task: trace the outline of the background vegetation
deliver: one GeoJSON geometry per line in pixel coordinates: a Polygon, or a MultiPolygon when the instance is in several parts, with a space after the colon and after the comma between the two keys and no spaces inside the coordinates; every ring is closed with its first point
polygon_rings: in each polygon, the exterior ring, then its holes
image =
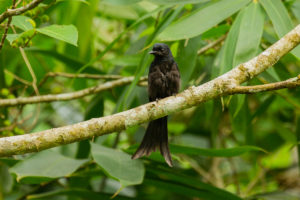
{"type": "MultiPolygon", "coordinates": [[[[35,8],[6,20],[0,24],[1,41],[0,58],[0,99],[10,99],[40,95],[74,92],[127,76],[134,76],[133,81],[96,94],[68,101],[54,101],[46,103],[22,105],[11,107],[0,107],[0,137],[4,137],[45,130],[115,113],[146,103],[148,99],[144,82],[137,84],[141,76],[146,75],[152,57],[147,53],[154,43],[163,41],[170,46],[180,69],[183,90],[193,85],[199,85],[220,75],[237,65],[254,57],[275,42],[300,22],[300,0],[136,0],[45,0],[35,8]]],[[[0,159],[0,199],[108,199],[119,192],[117,199],[251,199],[300,199],[299,159],[300,118],[300,88],[248,95],[238,95],[223,97],[177,113],[169,117],[169,139],[175,167],[169,168],[158,152],[148,157],[133,161],[129,158],[142,138],[146,125],[131,128],[124,131],[35,153],[0,159]]],[[[285,80],[300,74],[300,46],[279,61],[276,65],[247,83],[253,85],[285,80]]],[[[31,0],[13,1],[0,0],[0,15],[9,8],[26,6],[31,0]]]]}

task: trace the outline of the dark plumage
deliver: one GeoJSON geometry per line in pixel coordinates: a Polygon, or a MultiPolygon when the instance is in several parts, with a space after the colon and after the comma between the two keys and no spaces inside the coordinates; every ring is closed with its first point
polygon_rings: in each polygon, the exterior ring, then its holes
{"type": "MultiPolygon", "coordinates": [[[[158,43],[153,46],[153,50],[149,52],[155,56],[153,61],[150,66],[148,77],[148,93],[149,101],[155,101],[159,99],[174,95],[179,92],[180,84],[180,75],[178,67],[168,46],[168,45],[162,43],[158,43]]],[[[142,142],[138,149],[132,157],[132,159],[136,159],[145,155],[149,155],[157,149],[159,149],[161,153],[164,157],[168,165],[172,167],[172,161],[168,145],[168,138],[167,115],[166,117],[160,118],[150,122],[148,126],[142,142]]]]}

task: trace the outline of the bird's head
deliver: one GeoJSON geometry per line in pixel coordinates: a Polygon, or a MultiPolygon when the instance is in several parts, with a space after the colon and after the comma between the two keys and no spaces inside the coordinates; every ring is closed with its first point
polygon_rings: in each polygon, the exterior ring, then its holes
{"type": "Polygon", "coordinates": [[[172,56],[172,54],[170,50],[169,46],[163,43],[158,43],[154,44],[152,51],[149,52],[149,53],[159,57],[165,57],[172,56]]]}

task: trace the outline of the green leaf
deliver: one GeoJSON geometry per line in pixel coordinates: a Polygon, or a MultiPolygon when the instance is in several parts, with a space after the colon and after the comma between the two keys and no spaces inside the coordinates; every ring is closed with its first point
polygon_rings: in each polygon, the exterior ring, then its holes
{"type": "Polygon", "coordinates": [[[73,25],[51,25],[46,27],[35,29],[40,33],[56,39],[64,41],[71,44],[75,46],[77,46],[78,36],[78,32],[75,26],[73,25]]]}
{"type": "Polygon", "coordinates": [[[250,2],[250,0],[234,0],[236,1],[228,0],[222,0],[220,1],[214,2],[199,8],[199,9],[179,20],[164,30],[159,36],[159,40],[176,40],[185,39],[197,36],[213,27],[227,18],[236,12],[250,2]]]}
{"type": "Polygon", "coordinates": [[[295,16],[298,20],[299,23],[300,21],[300,1],[294,1],[294,3],[292,5],[291,9],[295,16]]]}
{"type": "Polygon", "coordinates": [[[134,20],[139,19],[139,14],[135,8],[134,6],[128,6],[120,4],[120,5],[114,3],[108,4],[102,3],[98,10],[98,12],[102,14],[100,15],[106,15],[104,16],[125,20],[123,19],[134,20]]]}
{"type": "Polygon", "coordinates": [[[226,24],[221,24],[223,25],[219,25],[210,29],[202,34],[202,38],[203,40],[208,39],[212,39],[212,38],[216,39],[220,37],[228,32],[230,28],[230,25],[226,24]]]}
{"type": "Polygon", "coordinates": [[[177,55],[179,56],[176,59],[180,71],[181,79],[181,88],[184,89],[187,84],[188,83],[196,65],[196,61],[198,56],[197,54],[197,50],[200,49],[201,45],[202,45],[200,36],[199,36],[189,40],[187,45],[185,45],[185,41],[184,40],[180,41],[177,55]]]}
{"type": "Polygon", "coordinates": [[[300,159],[300,115],[298,112],[296,120],[296,129],[297,143],[297,147],[298,161],[298,165],[300,171],[300,161],[299,163],[300,159]]]}
{"type": "Polygon", "coordinates": [[[168,191],[176,194],[180,194],[185,196],[194,198],[197,197],[201,199],[225,199],[221,196],[217,195],[212,192],[204,191],[206,190],[197,189],[187,186],[176,183],[165,181],[157,180],[153,179],[149,179],[147,178],[144,182],[144,184],[151,185],[152,187],[156,187],[165,191],[168,191]]]}
{"type": "Polygon", "coordinates": [[[86,160],[78,160],[66,157],[58,153],[51,150],[48,150],[37,153],[30,157],[18,163],[9,170],[16,175],[18,181],[22,180],[25,182],[34,183],[38,183],[54,179],[71,175],[75,171],[82,165],[88,161],[86,160]]]}
{"type": "MultiPolygon", "coordinates": [[[[264,14],[262,9],[257,2],[253,2],[241,11],[235,21],[226,40],[223,53],[221,65],[220,75],[228,71],[235,66],[248,60],[257,55],[259,46],[263,31],[264,21],[264,14]]],[[[234,106],[230,106],[231,113],[233,113],[232,117],[236,117],[238,113],[241,109],[244,103],[246,95],[238,95],[232,98],[236,99],[234,106]]]]}
{"type": "Polygon", "coordinates": [[[261,159],[263,166],[268,168],[270,169],[285,168],[291,166],[292,162],[291,150],[291,146],[290,144],[286,144],[277,149],[276,152],[271,153],[273,154],[268,155],[261,159]]]}
{"type": "Polygon", "coordinates": [[[187,4],[202,3],[207,2],[210,0],[147,0],[147,1],[158,4],[187,4]]]}
{"type": "Polygon", "coordinates": [[[111,177],[118,180],[121,184],[121,188],[131,185],[134,185],[142,183],[144,176],[145,169],[143,163],[139,160],[132,160],[130,155],[126,153],[114,149],[108,148],[91,142],[92,155],[97,164],[111,177]]]}
{"type": "Polygon", "coordinates": [[[141,23],[145,20],[151,17],[156,13],[168,8],[168,6],[161,6],[150,12],[144,15],[137,20],[122,32],[120,33],[118,37],[113,40],[103,51],[94,58],[92,58],[89,62],[84,65],[78,70],[76,74],[80,73],[81,72],[93,64],[97,61],[101,59],[124,35],[141,23]]]}
{"type": "Polygon", "coordinates": [[[221,50],[220,54],[219,73],[216,75],[220,75],[223,74],[233,68],[233,59],[235,54],[237,43],[238,40],[240,27],[244,12],[242,11],[240,11],[233,24],[231,28],[225,41],[224,45],[221,50]]]}
{"type": "MultiPolygon", "coordinates": [[[[205,197],[203,196],[207,197],[202,199],[211,199],[234,200],[241,200],[239,197],[225,190],[223,190],[203,182],[196,177],[194,177],[188,176],[182,173],[170,172],[170,171],[155,167],[151,168],[147,168],[147,173],[148,173],[156,175],[159,180],[150,179],[152,182],[152,180],[156,182],[157,180],[158,185],[155,186],[157,187],[161,187],[160,182],[166,183],[165,184],[166,188],[163,189],[170,190],[173,192],[176,191],[181,191],[177,193],[180,193],[187,196],[194,195],[199,196],[205,197]],[[177,186],[181,187],[182,190],[173,188],[173,186],[177,186]],[[198,191],[199,193],[195,192],[194,190],[198,191]],[[189,191],[193,192],[191,193],[187,192],[189,191]],[[188,188],[187,190],[185,189],[188,188]]],[[[145,179],[144,184],[148,184],[149,179],[145,179]]]]}
{"type": "Polygon", "coordinates": [[[7,39],[10,43],[11,45],[12,43],[12,42],[18,38],[21,34],[7,34],[6,40],[7,39]]]}
{"type": "MultiPolygon", "coordinates": [[[[294,26],[292,21],[286,8],[281,0],[262,0],[258,1],[260,2],[266,11],[273,24],[275,31],[279,38],[283,37],[283,36],[291,30],[292,30],[294,26]]],[[[300,58],[300,46],[297,46],[292,52],[293,54],[299,58],[300,58]]]]}
{"type": "Polygon", "coordinates": [[[32,24],[30,22],[32,19],[28,17],[20,15],[21,16],[14,16],[12,19],[12,20],[11,24],[25,31],[30,30],[34,28],[32,24]]]}
{"type": "Polygon", "coordinates": [[[6,193],[10,192],[12,189],[14,181],[13,178],[9,172],[9,168],[6,164],[0,163],[0,191],[6,193]]]}
{"type": "Polygon", "coordinates": [[[267,152],[261,148],[254,146],[241,146],[232,148],[220,149],[206,149],[193,147],[170,144],[170,147],[171,153],[180,153],[190,155],[197,155],[215,157],[230,157],[239,156],[248,152],[253,151],[258,151],[267,152]]]}
{"type": "Polygon", "coordinates": [[[254,113],[251,117],[251,121],[255,118],[260,116],[265,113],[272,104],[274,101],[276,97],[275,95],[271,95],[262,102],[261,102],[260,106],[257,108],[256,109],[254,113]]]}
{"type": "Polygon", "coordinates": [[[0,14],[1,14],[6,11],[6,9],[10,7],[12,5],[12,1],[6,0],[0,0],[0,14]]]}
{"type": "MultiPolygon", "coordinates": [[[[81,197],[81,198],[90,200],[101,199],[110,199],[112,195],[93,191],[79,188],[73,188],[69,189],[55,190],[53,191],[36,194],[29,195],[28,194],[27,199],[39,200],[40,199],[49,199],[52,197],[62,196],[63,195],[75,198],[81,197]]],[[[120,200],[129,200],[133,198],[131,198],[118,195],[117,199],[120,200]]]]}
{"type": "Polygon", "coordinates": [[[102,2],[106,4],[117,5],[128,5],[136,3],[142,1],[140,0],[103,0],[102,2]]]}
{"type": "Polygon", "coordinates": [[[254,2],[245,8],[244,14],[241,21],[239,32],[239,36],[237,41],[236,48],[233,60],[233,66],[237,66],[237,65],[246,61],[257,55],[263,31],[264,21],[264,15],[263,10],[258,2],[254,2]]]}
{"type": "MultiPolygon", "coordinates": [[[[87,0],[71,0],[73,1],[77,1],[83,3],[87,5],[91,5],[90,4],[87,0]]],[[[68,1],[70,0],[56,0],[57,4],[59,2],[68,1]]]]}

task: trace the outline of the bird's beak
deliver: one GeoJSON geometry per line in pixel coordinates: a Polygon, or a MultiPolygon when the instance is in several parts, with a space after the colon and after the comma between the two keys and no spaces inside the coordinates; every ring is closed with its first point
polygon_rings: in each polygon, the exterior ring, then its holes
{"type": "Polygon", "coordinates": [[[159,52],[151,50],[149,53],[150,54],[157,54],[159,52]]]}

